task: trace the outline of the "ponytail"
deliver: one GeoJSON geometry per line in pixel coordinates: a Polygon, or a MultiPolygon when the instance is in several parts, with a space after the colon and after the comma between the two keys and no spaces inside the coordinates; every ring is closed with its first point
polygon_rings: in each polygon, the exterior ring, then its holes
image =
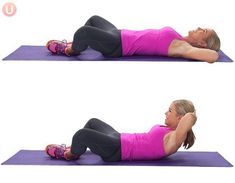
{"type": "Polygon", "coordinates": [[[196,138],[192,130],[192,129],[188,131],[187,136],[183,144],[183,145],[185,149],[189,149],[194,143],[196,138]]]}

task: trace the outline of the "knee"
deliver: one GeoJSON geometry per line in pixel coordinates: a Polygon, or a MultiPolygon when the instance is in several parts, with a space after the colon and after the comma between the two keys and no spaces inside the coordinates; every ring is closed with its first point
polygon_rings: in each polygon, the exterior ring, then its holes
{"type": "Polygon", "coordinates": [[[90,123],[92,123],[96,121],[98,121],[100,120],[96,118],[92,118],[87,121],[90,123]]]}
{"type": "Polygon", "coordinates": [[[78,138],[80,142],[83,138],[87,138],[85,137],[86,135],[86,130],[85,129],[81,129],[77,131],[73,136],[73,141],[76,141],[78,138]]]}
{"type": "Polygon", "coordinates": [[[94,123],[97,123],[95,122],[100,121],[96,118],[91,118],[91,120],[90,118],[86,124],[86,126],[92,127],[94,123]]]}
{"type": "Polygon", "coordinates": [[[83,26],[81,27],[75,32],[74,36],[78,36],[79,34],[79,36],[84,35],[84,34],[86,31],[87,30],[87,26],[83,26]]]}
{"type": "Polygon", "coordinates": [[[95,15],[91,16],[88,20],[89,21],[91,21],[101,18],[101,17],[97,15],[95,15]]]}

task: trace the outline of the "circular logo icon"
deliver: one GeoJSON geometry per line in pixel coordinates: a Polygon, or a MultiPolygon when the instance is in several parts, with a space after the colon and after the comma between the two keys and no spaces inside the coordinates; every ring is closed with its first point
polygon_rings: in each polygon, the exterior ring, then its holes
{"type": "Polygon", "coordinates": [[[17,9],[15,4],[10,2],[6,3],[5,3],[2,8],[2,10],[3,14],[9,17],[15,15],[17,9]]]}

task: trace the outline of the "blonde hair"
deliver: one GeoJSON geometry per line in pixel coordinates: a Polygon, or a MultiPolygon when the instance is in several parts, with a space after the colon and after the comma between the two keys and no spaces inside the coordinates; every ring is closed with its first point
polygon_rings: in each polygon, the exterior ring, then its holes
{"type": "Polygon", "coordinates": [[[212,34],[206,39],[207,47],[207,48],[217,51],[221,50],[220,49],[221,44],[220,39],[217,34],[214,30],[212,30],[212,34]]]}
{"type": "MultiPolygon", "coordinates": [[[[195,112],[195,108],[192,102],[188,100],[182,99],[181,100],[177,100],[173,101],[174,105],[175,105],[176,113],[179,115],[184,115],[189,112],[195,112]]],[[[183,145],[185,149],[189,149],[194,143],[196,138],[192,130],[193,129],[190,129],[187,134],[187,136],[183,144],[183,145]]]]}

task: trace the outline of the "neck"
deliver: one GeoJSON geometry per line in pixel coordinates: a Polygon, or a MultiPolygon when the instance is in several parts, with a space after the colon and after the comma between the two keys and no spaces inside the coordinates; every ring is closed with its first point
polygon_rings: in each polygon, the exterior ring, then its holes
{"type": "Polygon", "coordinates": [[[186,37],[183,37],[183,40],[190,44],[192,43],[192,41],[188,36],[184,36],[186,37]]]}

